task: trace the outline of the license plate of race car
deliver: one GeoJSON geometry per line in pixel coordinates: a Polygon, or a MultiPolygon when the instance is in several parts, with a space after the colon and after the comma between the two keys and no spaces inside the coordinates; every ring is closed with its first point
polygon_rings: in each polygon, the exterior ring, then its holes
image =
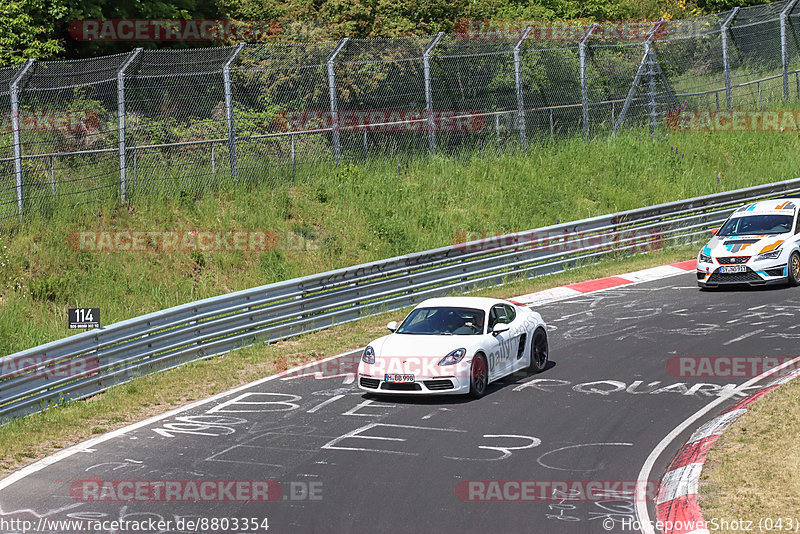
{"type": "Polygon", "coordinates": [[[403,383],[411,383],[415,382],[415,376],[412,374],[385,374],[384,382],[403,383]]]}
{"type": "Polygon", "coordinates": [[[733,265],[729,266],[720,266],[720,273],[735,273],[746,272],[746,265],[733,265]]]}

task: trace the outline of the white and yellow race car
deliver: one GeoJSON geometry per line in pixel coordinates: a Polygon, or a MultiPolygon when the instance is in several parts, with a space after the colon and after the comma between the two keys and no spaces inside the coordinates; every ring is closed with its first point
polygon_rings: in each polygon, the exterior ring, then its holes
{"type": "Polygon", "coordinates": [[[800,237],[798,225],[798,208],[800,200],[792,199],[778,199],[758,202],[739,207],[714,234],[712,238],[702,249],[697,258],[697,281],[700,288],[709,288],[732,284],[764,285],[777,283],[795,286],[800,282],[800,237]]]}

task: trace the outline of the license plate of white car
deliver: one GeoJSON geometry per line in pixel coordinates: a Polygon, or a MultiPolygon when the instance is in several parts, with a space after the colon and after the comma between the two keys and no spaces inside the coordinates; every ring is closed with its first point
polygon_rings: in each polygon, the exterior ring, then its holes
{"type": "Polygon", "coordinates": [[[411,383],[415,382],[415,376],[412,374],[385,374],[385,382],[402,383],[411,383]]]}
{"type": "Polygon", "coordinates": [[[720,273],[735,273],[746,272],[746,265],[733,265],[729,266],[720,266],[720,273]]]}

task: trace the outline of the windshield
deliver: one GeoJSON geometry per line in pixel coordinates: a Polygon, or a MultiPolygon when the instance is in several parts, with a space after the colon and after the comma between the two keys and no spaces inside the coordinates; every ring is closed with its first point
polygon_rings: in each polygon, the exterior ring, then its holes
{"type": "Polygon", "coordinates": [[[717,234],[718,236],[777,234],[790,232],[792,227],[792,215],[779,215],[753,215],[731,218],[725,223],[717,234]]]}
{"type": "Polygon", "coordinates": [[[450,307],[431,307],[429,308],[418,308],[412,311],[398,328],[395,333],[404,334],[445,335],[479,335],[483,333],[484,317],[484,311],[477,309],[450,307]]]}

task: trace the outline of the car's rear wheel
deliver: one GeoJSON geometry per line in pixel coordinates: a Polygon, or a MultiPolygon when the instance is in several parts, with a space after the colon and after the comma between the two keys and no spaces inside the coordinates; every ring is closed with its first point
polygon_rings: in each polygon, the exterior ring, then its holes
{"type": "Polygon", "coordinates": [[[472,360],[470,374],[470,395],[475,398],[480,398],[485,394],[488,383],[488,367],[486,358],[481,354],[477,354],[472,360]]]}
{"type": "Polygon", "coordinates": [[[533,336],[531,344],[531,357],[529,369],[534,372],[538,373],[543,371],[547,365],[549,352],[547,334],[542,328],[537,328],[533,336]]]}
{"type": "Polygon", "coordinates": [[[793,252],[790,257],[788,263],[787,269],[788,273],[788,284],[791,288],[800,285],[800,254],[797,252],[793,252]]]}

